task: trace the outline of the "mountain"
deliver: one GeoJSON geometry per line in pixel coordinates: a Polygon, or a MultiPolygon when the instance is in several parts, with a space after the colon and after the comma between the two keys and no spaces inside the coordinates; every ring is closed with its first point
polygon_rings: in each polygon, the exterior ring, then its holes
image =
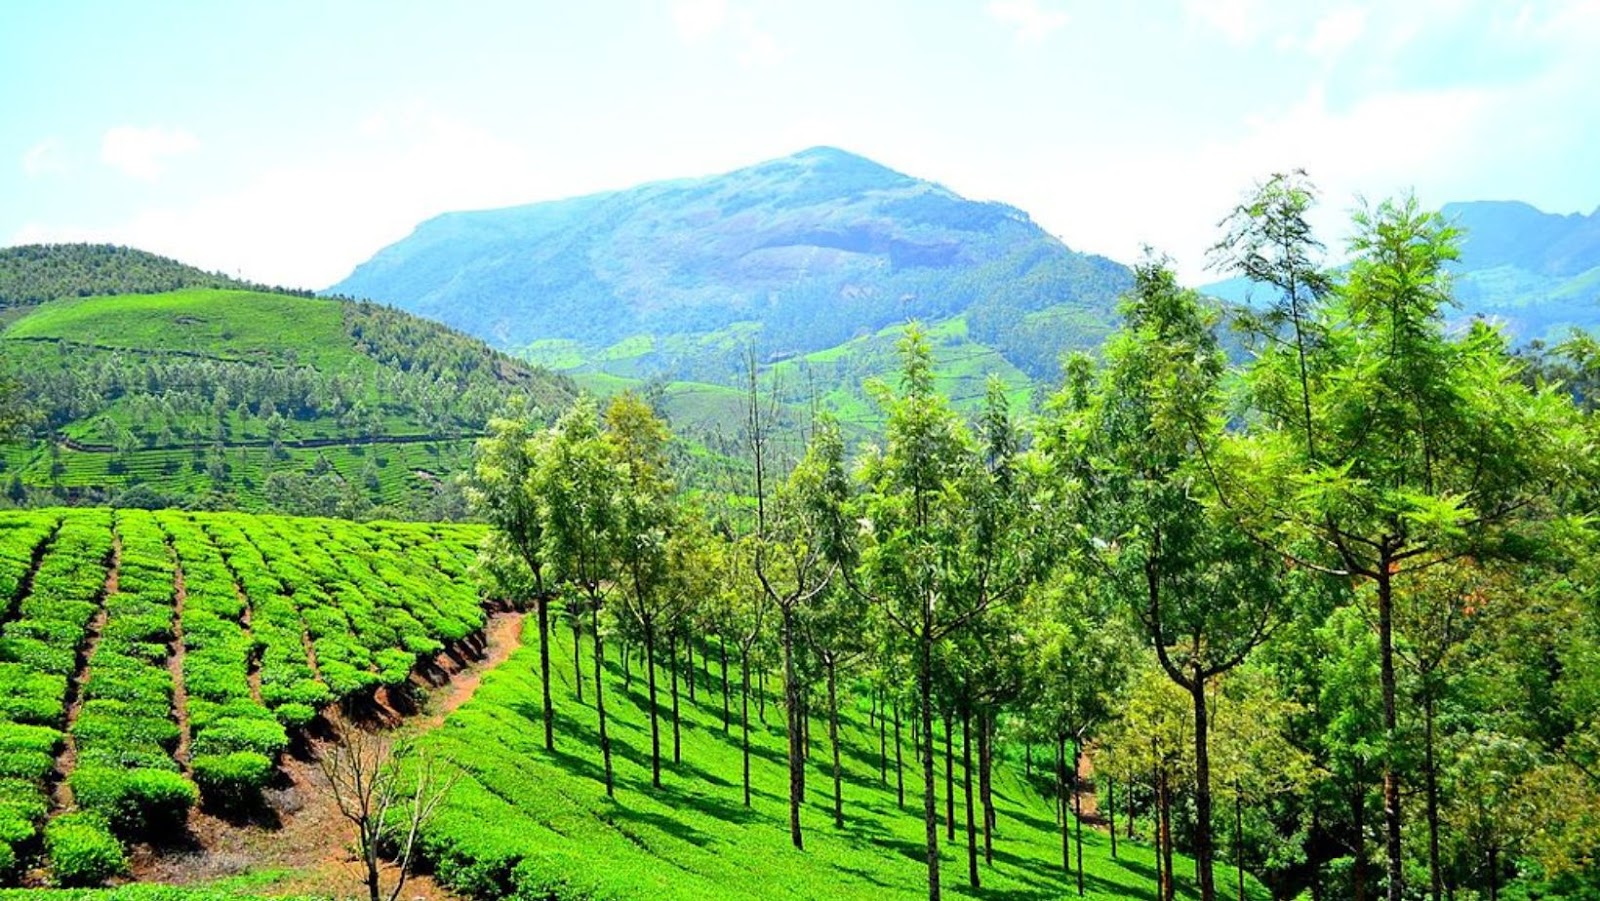
{"type": "MultiPolygon", "coordinates": [[[[1514,201],[1478,201],[1445,204],[1439,212],[1462,231],[1459,260],[1451,265],[1458,318],[1484,317],[1499,321],[1515,340],[1558,339],[1570,328],[1600,329],[1600,208],[1588,215],[1545,213],[1526,203],[1514,201]]],[[[1250,285],[1241,279],[1231,279],[1205,286],[1202,290],[1228,301],[1247,302],[1251,299],[1250,285]]]]}
{"type": "Polygon", "coordinates": [[[446,214],[420,224],[409,237],[383,250],[329,292],[373,298],[445,322],[497,345],[555,365],[633,376],[664,375],[723,383],[738,370],[743,348],[754,342],[770,360],[821,351],[914,317],[931,322],[964,316],[968,334],[1031,373],[1053,375],[1061,349],[1096,343],[1109,326],[1114,299],[1131,281],[1125,266],[1070,250],[1011,205],[976,201],[842,150],[820,147],[721,175],[646,184],[625,190],[496,210],[446,214]]]}
{"type": "Polygon", "coordinates": [[[11,500],[112,500],[129,505],[222,507],[302,513],[449,515],[458,499],[446,488],[470,457],[470,438],[483,431],[488,418],[516,396],[551,414],[565,407],[576,391],[568,379],[506,356],[445,326],[380,305],[226,286],[160,288],[197,270],[143,252],[59,245],[51,253],[1,253],[15,284],[47,285],[56,298],[13,308],[0,338],[0,375],[15,380],[36,416],[26,436],[0,449],[0,472],[11,500]],[[108,284],[159,292],[80,296],[108,284]]]}

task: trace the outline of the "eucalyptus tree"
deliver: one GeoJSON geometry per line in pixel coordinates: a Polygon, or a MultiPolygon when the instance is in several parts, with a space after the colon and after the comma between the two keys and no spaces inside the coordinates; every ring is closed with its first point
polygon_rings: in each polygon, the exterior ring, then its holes
{"type": "MultiPolygon", "coordinates": [[[[507,416],[490,419],[487,436],[477,442],[467,495],[474,512],[485,519],[492,530],[480,553],[485,570],[501,590],[517,590],[523,573],[531,578],[531,597],[535,605],[539,633],[543,731],[546,750],[554,749],[553,708],[551,696],[549,611],[550,593],[547,589],[546,528],[539,502],[543,489],[539,458],[552,439],[550,433],[535,429],[525,410],[514,407],[507,416]]],[[[522,601],[520,591],[511,596],[522,601]]]]}
{"type": "Polygon", "coordinates": [[[621,476],[613,443],[603,433],[594,399],[583,395],[555,424],[546,452],[540,455],[538,477],[544,488],[540,496],[540,511],[545,524],[544,556],[560,574],[568,588],[569,612],[576,620],[585,612],[590,616],[593,647],[594,685],[600,747],[607,795],[614,795],[614,779],[604,697],[604,639],[601,627],[601,612],[621,576],[622,555],[618,547],[623,517],[618,486],[621,476]]]}
{"type": "Polygon", "coordinates": [[[1482,321],[1454,331],[1446,327],[1444,312],[1451,304],[1447,264],[1457,258],[1458,231],[1408,198],[1357,212],[1348,274],[1336,289],[1304,310],[1308,333],[1315,336],[1287,352],[1275,336],[1261,342],[1244,379],[1247,428],[1211,459],[1211,473],[1226,508],[1257,540],[1292,558],[1297,565],[1373,587],[1385,742],[1382,783],[1389,899],[1399,901],[1405,895],[1394,616],[1396,589],[1416,574],[1461,557],[1503,555],[1526,524],[1546,514],[1584,455],[1576,451],[1568,400],[1551,388],[1528,388],[1498,331],[1482,321]]]}
{"type": "Polygon", "coordinates": [[[752,455],[756,509],[756,531],[752,541],[754,574],[778,618],[789,769],[789,830],[794,847],[804,848],[800,814],[804,796],[806,716],[802,685],[797,666],[798,618],[804,609],[829,590],[843,567],[854,565],[852,545],[854,525],[846,511],[851,489],[844,467],[842,439],[836,426],[824,419],[817,422],[803,455],[776,490],[769,493],[772,405],[761,403],[753,361],[749,368],[747,432],[752,455]]]}
{"type": "Polygon", "coordinates": [[[1134,287],[1121,305],[1123,325],[1104,348],[1105,363],[1087,397],[1075,382],[1055,404],[1056,413],[1076,420],[1055,430],[1072,438],[1046,445],[1079,480],[1081,516],[1088,540],[1081,556],[1099,569],[1100,582],[1136,614],[1165,674],[1189,694],[1192,703],[1196,822],[1194,848],[1202,901],[1215,899],[1207,689],[1214,679],[1241,664],[1266,638],[1288,589],[1280,561],[1227,519],[1216,515],[1204,496],[1211,487],[1204,464],[1222,436],[1222,378],[1227,365],[1214,334],[1215,318],[1195,292],[1180,288],[1165,261],[1149,259],[1136,266],[1134,287]]]}
{"type": "Polygon", "coordinates": [[[871,389],[887,416],[885,445],[865,458],[858,473],[864,489],[859,505],[863,527],[860,566],[850,586],[870,600],[910,647],[918,700],[929,898],[941,896],[934,772],[933,715],[935,662],[947,639],[983,616],[990,608],[1019,598],[1031,579],[1029,534],[1023,505],[994,505],[987,498],[999,473],[988,465],[986,454],[945,399],[934,388],[931,351],[924,331],[912,325],[899,343],[902,365],[898,391],[877,383],[871,389]]]}
{"type": "Polygon", "coordinates": [[[616,463],[618,478],[616,536],[617,567],[624,588],[620,594],[624,610],[640,631],[645,654],[651,741],[651,785],[660,789],[661,759],[656,651],[663,618],[669,618],[678,599],[665,588],[668,572],[668,533],[671,527],[673,486],[666,453],[670,435],[665,424],[637,394],[627,390],[615,396],[605,409],[605,435],[616,463]]]}

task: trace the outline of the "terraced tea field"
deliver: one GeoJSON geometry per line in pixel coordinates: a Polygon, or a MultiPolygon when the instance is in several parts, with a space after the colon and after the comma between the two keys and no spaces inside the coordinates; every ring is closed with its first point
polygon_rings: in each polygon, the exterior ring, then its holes
{"type": "Polygon", "coordinates": [[[11,880],[41,865],[57,885],[96,883],[124,869],[123,845],[178,829],[196,804],[223,811],[255,805],[296,730],[305,727],[325,705],[359,698],[406,681],[417,662],[482,629],[486,615],[468,572],[482,529],[455,525],[381,524],[229,514],[66,509],[0,513],[0,870],[11,880]]]}

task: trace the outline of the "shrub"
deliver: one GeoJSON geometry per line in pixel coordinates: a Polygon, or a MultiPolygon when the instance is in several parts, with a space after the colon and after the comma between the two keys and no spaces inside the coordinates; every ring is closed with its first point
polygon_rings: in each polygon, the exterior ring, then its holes
{"type": "Polygon", "coordinates": [[[285,728],[294,729],[303,729],[313,721],[318,713],[311,705],[297,703],[286,703],[275,708],[274,713],[278,720],[285,728]]]}
{"type": "Polygon", "coordinates": [[[180,826],[192,806],[199,801],[196,786],[176,772],[146,768],[123,770],[100,767],[83,767],[74,771],[68,779],[79,807],[102,815],[117,834],[130,839],[143,837],[180,826]]]}
{"type": "Polygon", "coordinates": [[[216,804],[224,807],[237,806],[253,802],[270,779],[273,765],[271,760],[262,754],[246,751],[224,754],[198,755],[192,761],[192,769],[195,780],[208,804],[216,804]]]}
{"type": "Polygon", "coordinates": [[[95,886],[127,871],[127,864],[121,844],[111,833],[105,820],[97,814],[85,810],[59,816],[47,826],[45,832],[46,848],[54,880],[58,885],[70,887],[95,886]]]}
{"type": "Polygon", "coordinates": [[[36,781],[42,780],[54,768],[54,761],[50,754],[33,750],[0,750],[0,777],[18,778],[36,781]]]}

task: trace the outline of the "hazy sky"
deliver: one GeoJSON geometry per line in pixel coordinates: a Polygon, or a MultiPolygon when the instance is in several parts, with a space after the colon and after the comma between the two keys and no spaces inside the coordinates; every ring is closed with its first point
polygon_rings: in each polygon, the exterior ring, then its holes
{"type": "Polygon", "coordinates": [[[1377,198],[1412,187],[1430,205],[1456,199],[1524,199],[1552,212],[1588,212],[1600,205],[1600,0],[1519,4],[1502,0],[1315,3],[1230,0],[1108,3],[1041,0],[734,0],[440,2],[8,2],[0,22],[0,243],[105,239],[267,282],[323,288],[426,217],[449,210],[509,205],[739,167],[818,144],[837,145],[974,197],[1019,205],[1071,246],[1131,261],[1146,242],[1171,254],[1196,282],[1216,222],[1252,181],[1274,170],[1304,166],[1324,189],[1330,240],[1358,193],[1377,198]]]}

